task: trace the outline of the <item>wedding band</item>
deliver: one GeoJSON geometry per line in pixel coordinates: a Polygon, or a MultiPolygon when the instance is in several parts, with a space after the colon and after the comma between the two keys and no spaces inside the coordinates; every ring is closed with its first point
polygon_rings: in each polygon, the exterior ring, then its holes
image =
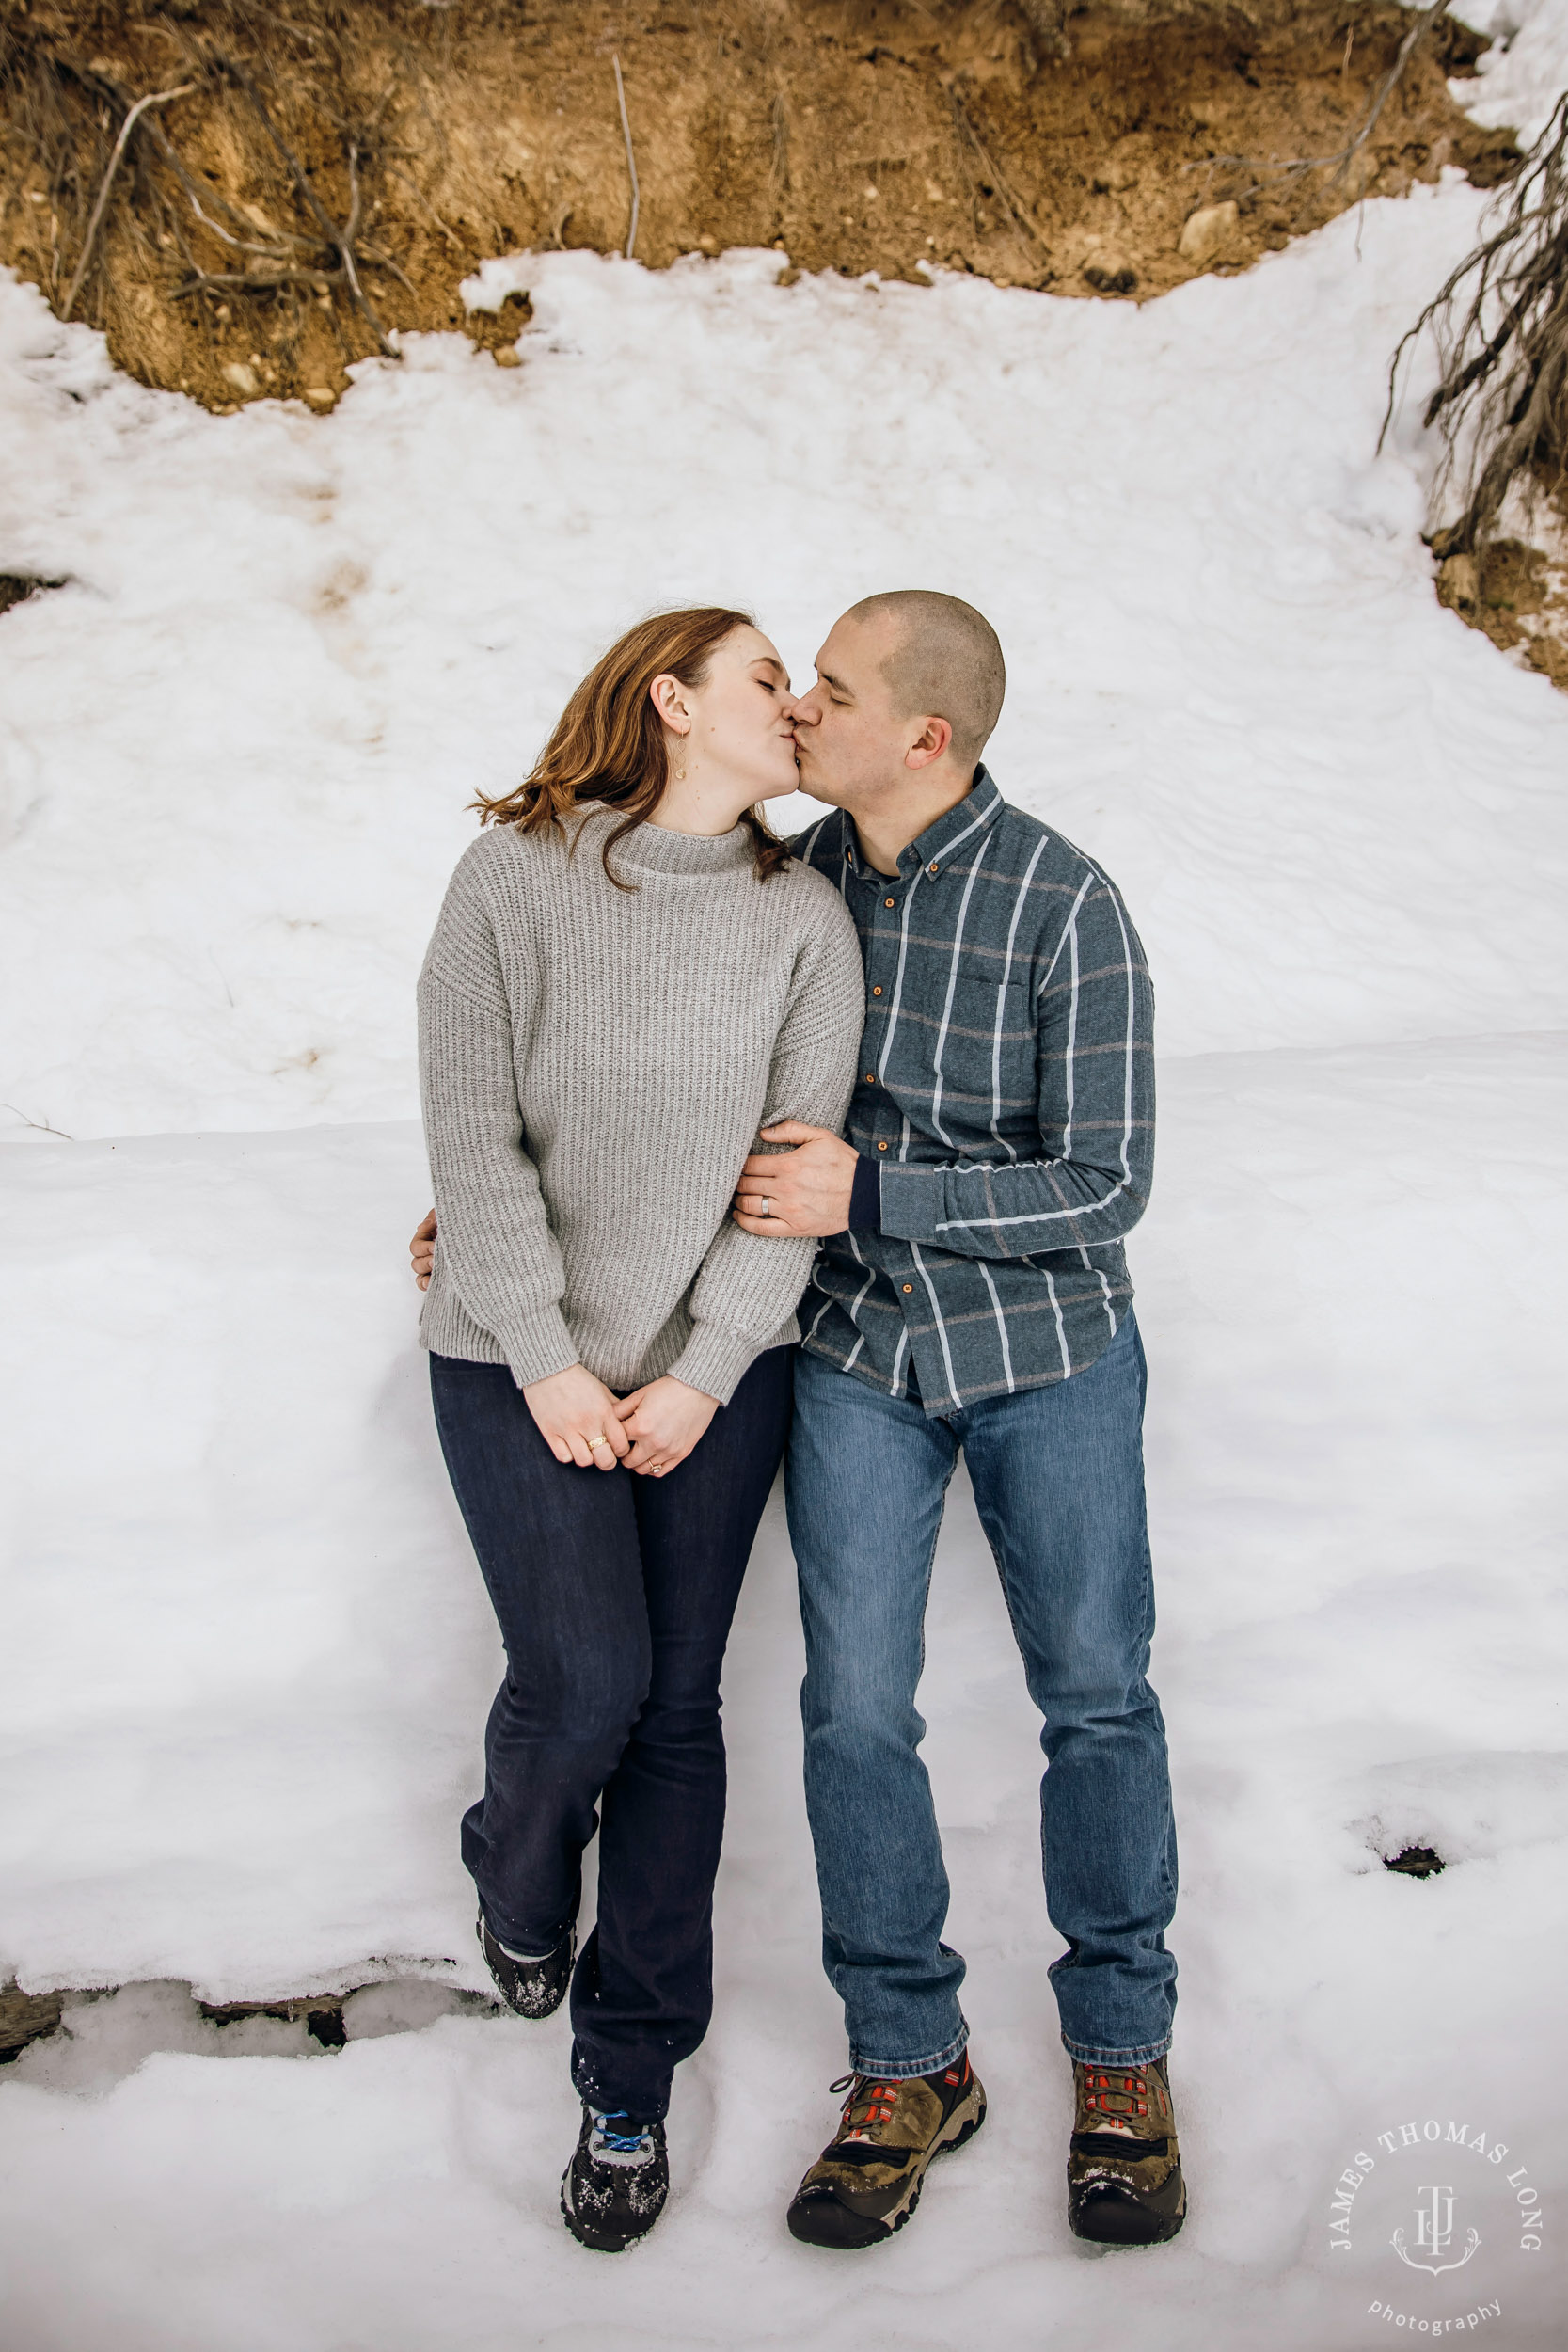
{"type": "Polygon", "coordinates": [[[770,1196],[763,1195],[760,1201],[760,1215],[765,1218],[768,1218],[772,1216],[771,1200],[770,1196]]]}
{"type": "Polygon", "coordinates": [[[601,1433],[593,1438],[584,1440],[589,1444],[591,1452],[601,1446],[608,1446],[609,1441],[605,1434],[601,1433]]]}

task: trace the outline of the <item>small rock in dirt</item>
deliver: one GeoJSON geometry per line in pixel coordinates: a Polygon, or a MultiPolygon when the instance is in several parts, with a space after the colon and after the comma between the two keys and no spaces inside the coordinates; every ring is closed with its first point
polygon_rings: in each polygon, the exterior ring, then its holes
{"type": "Polygon", "coordinates": [[[1131,294],[1137,285],[1137,275],[1129,267],[1113,268],[1100,265],[1088,265],[1084,270],[1083,275],[1086,282],[1099,293],[1116,295],[1131,294]]]}
{"type": "Polygon", "coordinates": [[[337,395],[330,388],[324,386],[309,386],[305,389],[303,396],[307,403],[315,408],[324,410],[334,406],[337,395]]]}
{"type": "Polygon", "coordinates": [[[495,350],[493,354],[495,364],[501,368],[516,368],[522,364],[520,355],[515,347],[504,346],[495,350]]]}
{"type": "Polygon", "coordinates": [[[710,233],[705,232],[699,236],[696,242],[698,249],[709,257],[716,256],[720,249],[718,239],[710,233]]]}
{"type": "Polygon", "coordinates": [[[260,389],[257,375],[251,367],[243,362],[231,361],[223,364],[221,373],[230,386],[245,398],[254,397],[260,389]]]}
{"type": "Polygon", "coordinates": [[[1239,222],[1239,208],[1235,200],[1227,200],[1221,203],[1201,208],[1189,216],[1183,225],[1179,241],[1179,251],[1186,259],[1196,262],[1208,261],[1230,243],[1236,232],[1239,222]]]}
{"type": "Polygon", "coordinates": [[[1479,570],[1475,557],[1468,553],[1459,553],[1449,557],[1440,564],[1437,576],[1437,596],[1440,603],[1465,615],[1474,615],[1480,610],[1481,595],[1479,570]]]}

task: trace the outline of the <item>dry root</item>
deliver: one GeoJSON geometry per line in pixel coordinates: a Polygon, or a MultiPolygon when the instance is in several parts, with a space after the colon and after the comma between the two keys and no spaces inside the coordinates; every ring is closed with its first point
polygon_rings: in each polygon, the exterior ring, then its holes
{"type": "Polygon", "coordinates": [[[1439,505],[1464,501],[1458,518],[1433,536],[1439,557],[1470,557],[1485,551],[1511,491],[1556,496],[1568,485],[1568,99],[1565,95],[1488,223],[1482,240],[1456,269],[1399,345],[1390,373],[1390,416],[1402,361],[1414,342],[1430,330],[1436,339],[1442,373],[1424,412],[1423,423],[1441,432],[1447,451],[1434,493],[1439,505]]]}

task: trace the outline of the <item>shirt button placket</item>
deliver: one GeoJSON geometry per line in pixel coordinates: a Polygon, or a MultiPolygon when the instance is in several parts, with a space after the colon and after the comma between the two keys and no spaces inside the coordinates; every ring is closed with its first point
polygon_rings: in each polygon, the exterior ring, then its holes
{"type": "MultiPolygon", "coordinates": [[[[880,1011],[885,1016],[889,1006],[889,992],[894,965],[894,945],[879,929],[875,916],[865,934],[868,991],[868,1015],[880,1011]]],[[[885,1154],[889,1149],[888,1141],[876,1136],[876,1128],[880,1125],[887,1098],[884,1090],[882,1099],[873,1104],[871,1110],[872,1135],[878,1155],[885,1154]]],[[[883,892],[884,907],[878,910],[879,914],[895,902],[883,892]]],[[[866,1073],[866,1085],[876,1084],[876,1071],[866,1073]]],[[[879,1063],[879,1053],[867,1057],[879,1063]]],[[[882,1032],[878,1032],[879,1044],[882,1032]]]]}

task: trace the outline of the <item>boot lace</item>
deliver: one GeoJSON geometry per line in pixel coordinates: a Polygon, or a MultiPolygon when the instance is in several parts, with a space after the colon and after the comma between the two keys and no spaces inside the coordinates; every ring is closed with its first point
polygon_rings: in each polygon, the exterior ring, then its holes
{"type": "Polygon", "coordinates": [[[594,2130],[591,2142],[596,2153],[601,2147],[607,2153],[623,2156],[653,2154],[652,2135],[643,2127],[638,2126],[629,2131],[614,2129],[616,2125],[631,2124],[629,2112],[622,2110],[607,2112],[594,2111],[594,2130]]]}
{"type": "Polygon", "coordinates": [[[848,2093],[845,2099],[839,2138],[846,2140],[870,2140],[879,2127],[891,2123],[900,2087],[897,2083],[882,2083],[858,2074],[849,2074],[829,2085],[832,2094],[848,2093]]]}
{"type": "MultiPolygon", "coordinates": [[[[1149,2077],[1145,2068],[1110,2069],[1084,2064],[1082,2101],[1086,2113],[1097,2119],[1096,2129],[1120,2130],[1136,2136],[1136,2120],[1147,2118],[1150,2111],[1149,2077]]],[[[1156,2083],[1154,2104],[1157,2114],[1164,2116],[1166,2110],[1156,2083]]]]}

